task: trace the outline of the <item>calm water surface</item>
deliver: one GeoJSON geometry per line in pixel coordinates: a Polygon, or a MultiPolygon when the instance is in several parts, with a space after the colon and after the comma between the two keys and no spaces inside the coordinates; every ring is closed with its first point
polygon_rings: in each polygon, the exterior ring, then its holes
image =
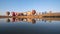
{"type": "Polygon", "coordinates": [[[53,33],[57,34],[55,33],[60,33],[60,20],[51,20],[39,19],[35,19],[27,18],[29,19],[25,18],[26,19],[18,18],[4,18],[2,19],[1,17],[0,22],[0,33],[4,33],[2,32],[7,33],[5,32],[12,33],[10,32],[15,33],[26,33],[30,34],[29,33],[34,34],[38,33],[36,34],[45,33],[53,33]]]}

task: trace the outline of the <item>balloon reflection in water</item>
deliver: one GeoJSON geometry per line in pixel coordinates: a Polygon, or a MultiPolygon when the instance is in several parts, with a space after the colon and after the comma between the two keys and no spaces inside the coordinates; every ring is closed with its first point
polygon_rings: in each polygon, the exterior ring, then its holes
{"type": "Polygon", "coordinates": [[[36,22],[36,20],[34,19],[22,18],[11,18],[9,19],[8,17],[7,22],[13,22],[24,21],[29,22],[33,24],[37,23],[36,22]]]}
{"type": "Polygon", "coordinates": [[[34,19],[27,19],[27,22],[31,22],[32,24],[36,23],[36,20],[34,19]]]}
{"type": "Polygon", "coordinates": [[[12,18],[12,22],[15,22],[16,18],[12,18]]]}
{"type": "Polygon", "coordinates": [[[36,22],[36,20],[34,19],[32,19],[32,23],[35,24],[36,22]]]}
{"type": "Polygon", "coordinates": [[[10,19],[9,18],[5,21],[10,22],[10,19]]]}

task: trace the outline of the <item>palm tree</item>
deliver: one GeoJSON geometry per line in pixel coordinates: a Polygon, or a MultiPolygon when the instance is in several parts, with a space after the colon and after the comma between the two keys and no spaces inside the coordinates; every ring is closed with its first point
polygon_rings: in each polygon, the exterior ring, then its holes
{"type": "Polygon", "coordinates": [[[8,17],[10,14],[10,12],[8,11],[6,13],[8,17]]]}

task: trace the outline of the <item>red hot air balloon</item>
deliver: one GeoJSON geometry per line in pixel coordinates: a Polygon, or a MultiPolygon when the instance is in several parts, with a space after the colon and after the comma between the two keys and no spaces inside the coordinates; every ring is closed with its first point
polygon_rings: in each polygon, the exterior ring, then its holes
{"type": "Polygon", "coordinates": [[[16,16],[15,12],[12,12],[12,16],[16,16]]]}
{"type": "Polygon", "coordinates": [[[35,15],[36,11],[34,10],[32,10],[32,15],[35,15]]]}

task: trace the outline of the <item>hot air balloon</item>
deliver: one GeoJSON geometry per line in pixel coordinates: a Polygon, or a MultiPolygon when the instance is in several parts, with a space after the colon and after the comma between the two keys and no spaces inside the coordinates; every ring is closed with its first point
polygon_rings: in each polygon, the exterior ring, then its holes
{"type": "Polygon", "coordinates": [[[36,11],[34,10],[32,10],[32,15],[35,15],[36,13],[36,11]]]}
{"type": "Polygon", "coordinates": [[[7,10],[6,15],[9,16],[10,14],[9,10],[8,12],[7,10]]]}
{"type": "Polygon", "coordinates": [[[12,16],[16,16],[15,12],[12,12],[12,16]]]}

